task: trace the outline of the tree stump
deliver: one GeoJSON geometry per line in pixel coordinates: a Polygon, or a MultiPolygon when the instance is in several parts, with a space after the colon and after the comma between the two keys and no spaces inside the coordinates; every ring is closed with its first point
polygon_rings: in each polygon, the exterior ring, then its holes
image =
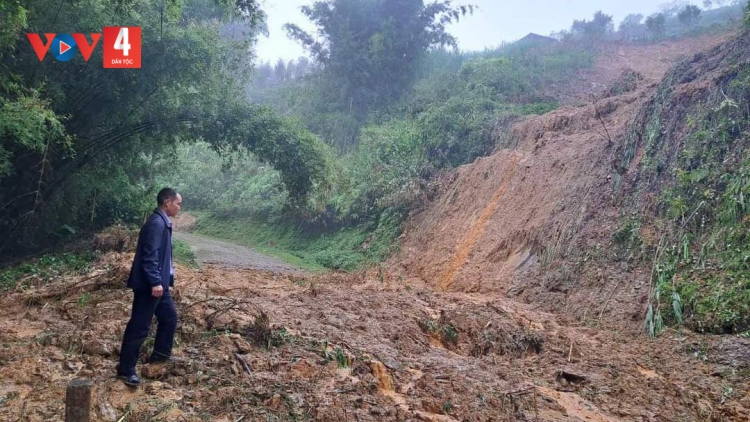
{"type": "Polygon", "coordinates": [[[88,379],[75,379],[68,384],[66,391],[66,405],[65,422],[90,422],[90,414],[92,391],[93,382],[88,379]]]}

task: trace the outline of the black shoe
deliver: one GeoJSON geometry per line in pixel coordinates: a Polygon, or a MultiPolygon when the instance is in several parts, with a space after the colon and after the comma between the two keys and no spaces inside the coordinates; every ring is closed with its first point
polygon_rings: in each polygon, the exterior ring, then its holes
{"type": "Polygon", "coordinates": [[[118,377],[117,378],[122,380],[125,384],[130,386],[137,387],[141,385],[142,381],[137,375],[133,374],[134,375],[118,375],[118,377]]]}

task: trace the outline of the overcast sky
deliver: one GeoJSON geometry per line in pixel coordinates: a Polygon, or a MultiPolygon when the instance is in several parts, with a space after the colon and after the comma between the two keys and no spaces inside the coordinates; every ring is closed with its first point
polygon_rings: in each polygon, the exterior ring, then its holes
{"type": "MultiPolygon", "coordinates": [[[[569,28],[574,19],[591,18],[596,11],[601,10],[613,16],[616,26],[628,13],[640,13],[647,15],[658,11],[658,6],[668,0],[454,0],[454,4],[473,4],[480,7],[473,15],[463,18],[460,22],[449,27],[449,32],[457,37],[461,50],[481,50],[499,45],[503,41],[514,41],[532,31],[546,36],[553,31],[569,28]]],[[[305,54],[302,48],[295,42],[287,38],[282,26],[287,22],[295,23],[310,31],[315,29],[299,10],[302,5],[312,4],[313,0],[262,0],[268,18],[269,38],[260,37],[257,51],[260,61],[276,61],[280,58],[287,60],[296,58],[305,54]]],[[[692,3],[699,4],[698,0],[692,3]]]]}

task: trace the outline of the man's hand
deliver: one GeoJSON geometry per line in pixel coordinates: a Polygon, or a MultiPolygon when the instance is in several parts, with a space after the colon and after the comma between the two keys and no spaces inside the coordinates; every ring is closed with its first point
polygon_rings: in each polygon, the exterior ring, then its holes
{"type": "Polygon", "coordinates": [[[160,285],[152,287],[151,292],[152,290],[152,296],[157,298],[162,296],[163,294],[163,287],[160,285]]]}

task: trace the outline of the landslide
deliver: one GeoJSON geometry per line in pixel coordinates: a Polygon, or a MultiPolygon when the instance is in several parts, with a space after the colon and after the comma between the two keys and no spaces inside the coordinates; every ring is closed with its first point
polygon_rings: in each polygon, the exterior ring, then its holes
{"type": "Polygon", "coordinates": [[[564,318],[498,296],[435,292],[431,286],[400,280],[394,274],[373,272],[301,276],[209,265],[196,270],[178,265],[175,298],[180,320],[174,354],[183,360],[175,365],[139,365],[147,385],[133,390],[114,378],[118,350],[132,295],[122,284],[133,253],[105,252],[91,272],[39,284],[30,279],[26,285],[0,297],[0,421],[62,421],[66,384],[78,377],[91,379],[95,387],[92,414],[97,421],[281,421],[304,420],[337,421],[524,421],[557,422],[605,421],[748,420],[748,384],[734,374],[747,368],[742,345],[720,339],[706,339],[689,332],[645,342],[627,333],[569,325],[564,318]],[[715,361],[714,356],[730,350],[734,359],[715,361]]]}
{"type": "MultiPolygon", "coordinates": [[[[95,383],[94,418],[105,421],[253,421],[257,420],[396,421],[738,421],[750,419],[747,338],[702,335],[676,328],[650,341],[641,333],[643,300],[648,295],[649,271],[623,258],[610,241],[626,205],[641,203],[639,169],[644,154],[639,147],[624,167],[622,157],[659,92],[663,61],[629,58],[616,52],[598,70],[614,81],[595,100],[516,123],[509,137],[516,145],[460,168],[444,180],[445,189],[433,203],[412,218],[391,271],[383,267],[352,274],[333,273],[310,275],[240,269],[224,264],[193,269],[178,265],[175,298],[180,318],[175,354],[183,359],[179,364],[139,366],[148,384],[133,391],[114,378],[120,339],[129,314],[131,294],[123,285],[132,259],[132,240],[108,239],[92,271],[45,281],[29,278],[0,298],[0,421],[63,421],[65,387],[73,378],[86,377],[95,383]]],[[[705,84],[707,92],[731,59],[728,50],[747,55],[742,41],[692,56],[695,78],[664,83],[705,84]]],[[[664,51],[690,50],[700,42],[664,46],[664,51]]]]}
{"type": "MultiPolygon", "coordinates": [[[[747,34],[665,42],[647,48],[618,46],[600,56],[593,70],[587,73],[595,80],[606,82],[596,94],[579,92],[575,104],[513,124],[509,133],[499,134],[497,153],[461,167],[441,180],[441,191],[432,202],[410,218],[397,255],[391,261],[391,266],[409,276],[418,278],[440,291],[473,292],[519,298],[580,322],[641,331],[650,292],[652,266],[631,260],[612,240],[626,213],[646,212],[645,207],[628,207],[637,201],[635,192],[652,197],[660,187],[658,183],[649,189],[639,189],[638,167],[644,153],[643,145],[632,146],[638,133],[666,85],[674,85],[674,92],[691,92],[696,102],[725,76],[731,59],[748,60],[747,34]],[[625,165],[623,157],[629,150],[635,151],[625,165]],[[685,73],[683,78],[674,77],[675,72],[685,73]]],[[[685,117],[678,106],[664,108],[665,119],[673,123],[685,117]]],[[[658,236],[654,226],[642,233],[647,242],[658,236]]]]}

